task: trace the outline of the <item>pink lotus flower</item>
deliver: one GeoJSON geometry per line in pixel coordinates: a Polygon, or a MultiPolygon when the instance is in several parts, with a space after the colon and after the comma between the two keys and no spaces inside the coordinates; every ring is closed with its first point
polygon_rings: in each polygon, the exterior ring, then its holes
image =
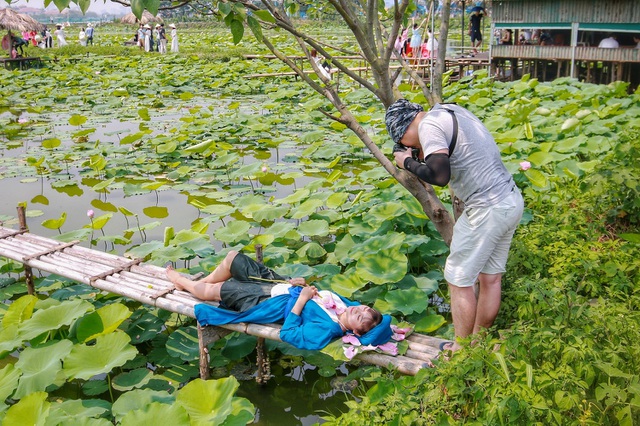
{"type": "Polygon", "coordinates": [[[93,210],[91,209],[87,211],[87,216],[91,219],[93,218],[95,214],[93,210]]]}
{"type": "Polygon", "coordinates": [[[344,335],[342,339],[343,343],[351,344],[356,346],[360,346],[362,344],[361,343],[357,337],[358,336],[356,336],[352,334],[346,334],[348,335],[344,335]]]}
{"type": "Polygon", "coordinates": [[[18,123],[27,123],[28,121],[28,119],[23,117],[21,117],[18,119],[18,123]]]}
{"type": "Polygon", "coordinates": [[[344,353],[345,357],[350,360],[357,354],[357,348],[353,346],[343,347],[344,353]]]}
{"type": "Polygon", "coordinates": [[[262,166],[261,171],[262,169],[262,172],[266,173],[268,170],[267,166],[262,166]]]}
{"type": "Polygon", "coordinates": [[[523,161],[519,163],[520,167],[523,171],[525,171],[531,168],[531,163],[527,161],[523,161]]]}

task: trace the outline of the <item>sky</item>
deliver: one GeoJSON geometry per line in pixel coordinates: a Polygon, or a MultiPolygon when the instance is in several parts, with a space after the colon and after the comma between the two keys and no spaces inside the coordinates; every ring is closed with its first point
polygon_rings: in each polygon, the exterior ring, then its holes
{"type": "MultiPolygon", "coordinates": [[[[102,0],[92,0],[91,4],[89,7],[88,12],[93,12],[99,14],[107,13],[108,14],[124,14],[130,12],[130,8],[126,8],[118,3],[113,3],[107,0],[106,3],[102,0]]],[[[12,6],[27,6],[37,8],[44,8],[44,0],[17,0],[19,1],[12,0],[12,6]]],[[[3,7],[7,5],[6,0],[0,0],[0,7],[3,7]]],[[[56,7],[52,1],[48,8],[49,9],[56,9],[56,7]]],[[[72,2],[71,5],[73,9],[79,9],[77,5],[72,2]]]]}

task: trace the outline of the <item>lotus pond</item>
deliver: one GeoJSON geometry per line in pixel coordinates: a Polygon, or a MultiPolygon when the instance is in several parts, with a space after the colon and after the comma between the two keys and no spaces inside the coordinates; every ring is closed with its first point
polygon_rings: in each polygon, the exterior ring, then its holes
{"type": "MultiPolygon", "coordinates": [[[[23,72],[2,70],[0,111],[0,195],[3,200],[0,216],[5,225],[15,225],[15,205],[25,202],[31,231],[64,241],[79,239],[87,246],[138,257],[159,265],[169,261],[191,273],[211,270],[230,248],[252,253],[256,244],[264,245],[265,263],[285,275],[302,276],[319,286],[362,301],[413,324],[418,331],[451,337],[450,325],[430,302],[444,284],[441,271],[447,249],[416,201],[369,155],[355,136],[320,112],[329,105],[293,77],[247,78],[252,73],[282,73],[286,68],[276,61],[243,59],[241,53],[267,53],[250,39],[235,48],[227,29],[213,25],[181,31],[181,54],[160,56],[118,46],[128,37],[129,29],[101,27],[97,33],[98,46],[80,51],[78,45],[46,53],[57,57],[44,68],[23,72]]],[[[347,409],[342,401],[355,398],[370,385],[358,381],[371,367],[347,368],[340,341],[315,354],[270,342],[274,380],[263,389],[250,381],[255,338],[234,334],[210,346],[209,351],[217,380],[197,380],[198,348],[194,321],[52,276],[37,277],[38,297],[26,295],[21,265],[3,259],[0,269],[0,316],[0,418],[8,421],[43,418],[71,423],[81,418],[87,424],[167,422],[183,424],[194,418],[218,424],[245,424],[257,406],[256,423],[306,424],[347,409]]],[[[481,72],[446,89],[449,100],[459,102],[483,118],[501,146],[505,162],[528,199],[541,199],[552,185],[551,175],[569,178],[593,171],[595,163],[581,160],[581,153],[606,151],[609,137],[624,125],[638,126],[640,108],[622,85],[591,86],[564,79],[544,84],[526,78],[516,83],[494,83],[481,72]],[[519,164],[527,159],[535,166],[525,171],[519,164]]],[[[357,86],[341,83],[341,93],[380,147],[390,154],[392,146],[384,131],[382,106],[357,86]]],[[[297,55],[285,36],[273,34],[281,50],[297,55]]],[[[425,101],[406,84],[401,88],[413,101],[425,101]]],[[[326,41],[349,44],[338,31],[326,41]]]]}

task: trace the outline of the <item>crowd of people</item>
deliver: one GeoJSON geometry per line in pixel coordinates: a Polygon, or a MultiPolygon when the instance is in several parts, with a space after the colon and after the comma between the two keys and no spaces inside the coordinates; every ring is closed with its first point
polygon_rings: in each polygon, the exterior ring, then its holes
{"type": "Polygon", "coordinates": [[[438,42],[431,28],[427,27],[425,37],[422,36],[422,29],[426,22],[426,19],[419,24],[412,20],[412,26],[405,28],[399,33],[394,47],[397,53],[405,59],[413,58],[414,59],[428,59],[437,57],[438,42]]]}
{"type": "MultiPolygon", "coordinates": [[[[167,53],[167,45],[168,41],[164,23],[157,23],[153,29],[149,24],[143,24],[141,23],[133,38],[133,44],[138,45],[141,50],[145,50],[147,52],[158,52],[163,54],[167,53]]],[[[179,51],[179,46],[178,35],[176,26],[173,23],[169,25],[171,40],[171,52],[175,53],[179,51]]]]}

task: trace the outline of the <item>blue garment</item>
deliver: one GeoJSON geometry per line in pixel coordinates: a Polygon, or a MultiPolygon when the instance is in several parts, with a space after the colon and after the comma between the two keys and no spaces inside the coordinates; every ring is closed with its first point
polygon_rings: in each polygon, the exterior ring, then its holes
{"type": "MultiPolygon", "coordinates": [[[[195,304],[195,314],[198,321],[201,325],[220,325],[243,322],[260,324],[275,323],[283,323],[280,333],[280,339],[300,349],[318,350],[323,348],[337,338],[341,337],[345,334],[340,325],[336,322],[316,303],[311,301],[305,304],[300,315],[295,314],[291,311],[303,288],[293,285],[289,290],[289,295],[285,294],[269,298],[243,312],[236,311],[215,307],[208,304],[195,304]]],[[[382,322],[359,338],[363,345],[380,345],[386,343],[392,337],[391,320],[390,315],[383,315],[382,322]]],[[[236,259],[248,259],[243,262],[234,260],[231,267],[238,275],[243,270],[249,268],[254,262],[242,255],[238,255],[236,259]]],[[[344,303],[348,307],[361,305],[336,294],[344,303]]]]}

